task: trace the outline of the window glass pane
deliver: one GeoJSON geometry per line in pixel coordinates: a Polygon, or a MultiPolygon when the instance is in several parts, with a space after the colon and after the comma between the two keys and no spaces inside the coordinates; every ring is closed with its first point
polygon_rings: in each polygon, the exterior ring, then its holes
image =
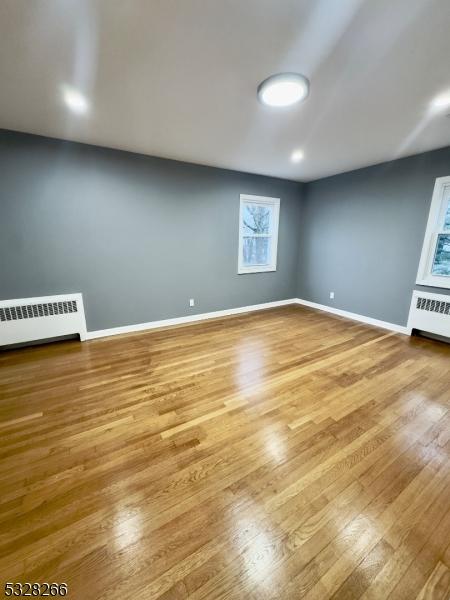
{"type": "Polygon", "coordinates": [[[449,231],[450,231],[450,198],[448,198],[447,202],[448,202],[445,216],[444,225],[444,230],[449,231]]]}
{"type": "Polygon", "coordinates": [[[435,256],[433,261],[432,274],[442,276],[450,276],[450,235],[446,235],[440,234],[438,237],[435,256]]]}
{"type": "Polygon", "coordinates": [[[270,232],[273,206],[260,205],[253,203],[247,203],[244,205],[243,216],[243,230],[244,234],[269,234],[270,232]]]}
{"type": "Polygon", "coordinates": [[[270,263],[270,247],[271,237],[243,237],[243,260],[244,266],[269,265],[270,263]]]}

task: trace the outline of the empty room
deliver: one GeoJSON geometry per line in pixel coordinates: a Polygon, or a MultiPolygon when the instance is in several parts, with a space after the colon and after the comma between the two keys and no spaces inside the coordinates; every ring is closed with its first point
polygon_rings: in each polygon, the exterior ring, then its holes
{"type": "Polygon", "coordinates": [[[450,0],[0,0],[0,597],[65,597],[75,600],[450,600],[450,0]]]}

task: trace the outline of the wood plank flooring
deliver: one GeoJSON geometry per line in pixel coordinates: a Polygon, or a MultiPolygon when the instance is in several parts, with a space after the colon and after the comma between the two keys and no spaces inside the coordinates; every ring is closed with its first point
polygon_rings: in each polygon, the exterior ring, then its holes
{"type": "Polygon", "coordinates": [[[398,335],[294,305],[193,325],[81,343],[69,342],[0,353],[0,582],[2,594],[5,582],[67,582],[70,598],[82,600],[147,599],[365,599],[450,599],[450,345],[398,335]]]}

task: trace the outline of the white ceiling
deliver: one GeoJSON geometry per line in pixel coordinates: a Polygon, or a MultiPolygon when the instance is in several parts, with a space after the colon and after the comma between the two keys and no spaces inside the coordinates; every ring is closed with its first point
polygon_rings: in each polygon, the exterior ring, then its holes
{"type": "Polygon", "coordinates": [[[305,181],[450,144],[450,118],[428,113],[429,102],[436,94],[450,90],[450,0],[123,0],[0,0],[0,127],[221,167],[305,181]],[[286,110],[263,107],[256,99],[256,86],[269,75],[282,71],[300,72],[311,80],[311,93],[305,103],[286,110]],[[88,116],[74,116],[62,102],[61,85],[71,84],[84,93],[92,106],[88,116]],[[299,165],[290,163],[290,153],[298,147],[304,150],[305,158],[299,165]]]}

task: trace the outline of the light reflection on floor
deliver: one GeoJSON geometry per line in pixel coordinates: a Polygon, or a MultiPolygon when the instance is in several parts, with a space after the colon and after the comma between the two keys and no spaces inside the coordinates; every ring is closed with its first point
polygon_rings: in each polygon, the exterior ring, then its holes
{"type": "Polygon", "coordinates": [[[236,353],[237,363],[235,373],[236,382],[240,391],[245,391],[249,384],[254,384],[259,382],[262,370],[266,363],[263,351],[264,346],[256,339],[242,340],[237,348],[236,353]]]}
{"type": "Polygon", "coordinates": [[[136,542],[141,538],[143,525],[141,513],[139,509],[134,509],[134,512],[129,510],[121,510],[116,517],[114,524],[114,543],[116,551],[120,551],[136,542]]]}
{"type": "Polygon", "coordinates": [[[285,439],[280,436],[277,432],[268,430],[267,429],[263,431],[263,436],[266,453],[269,458],[276,463],[279,464],[285,461],[287,456],[287,451],[286,446],[285,439]]]}

